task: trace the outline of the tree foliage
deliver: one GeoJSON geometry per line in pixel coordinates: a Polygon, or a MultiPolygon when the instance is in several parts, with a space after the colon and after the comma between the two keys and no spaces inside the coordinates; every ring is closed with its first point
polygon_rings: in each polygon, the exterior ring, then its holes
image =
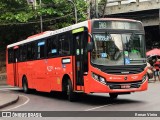
{"type": "MultiPolygon", "coordinates": [[[[0,25],[6,25],[10,24],[10,25],[23,23],[32,22],[36,22],[40,15],[42,15],[44,19],[44,22],[48,22],[50,20],[54,20],[54,18],[61,17],[67,15],[70,17],[67,17],[63,20],[68,20],[63,22],[69,22],[71,25],[74,20],[75,19],[73,15],[74,9],[73,9],[74,7],[72,3],[66,0],[42,0],[42,3],[41,8],[38,0],[37,1],[35,6],[32,6],[32,4],[27,5],[27,0],[1,0],[0,3],[0,9],[1,13],[0,20],[0,25]],[[72,12],[72,15],[68,15],[71,14],[72,12]]],[[[73,1],[76,5],[78,10],[78,21],[82,21],[86,19],[86,12],[87,6],[84,0],[75,0],[73,1]]]]}
{"type": "MultiPolygon", "coordinates": [[[[67,0],[41,0],[42,2],[41,6],[40,7],[39,0],[36,0],[37,5],[33,6],[32,4],[28,4],[26,0],[0,0],[0,43],[3,47],[0,48],[0,49],[5,48],[7,44],[10,44],[26,38],[26,37],[40,32],[40,16],[42,16],[43,20],[43,31],[50,30],[52,30],[64,27],[75,23],[74,8],[73,4],[67,0]]],[[[85,1],[83,0],[71,0],[76,4],[78,17],[78,22],[84,21],[86,18],[87,5],[85,1]]]]}
{"type": "Polygon", "coordinates": [[[107,3],[107,0],[100,0],[99,3],[99,13],[101,17],[104,17],[105,12],[107,3]]]}

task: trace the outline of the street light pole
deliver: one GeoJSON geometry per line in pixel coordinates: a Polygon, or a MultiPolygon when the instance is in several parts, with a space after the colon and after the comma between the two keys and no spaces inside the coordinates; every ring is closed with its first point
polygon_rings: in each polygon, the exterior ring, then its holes
{"type": "MultiPolygon", "coordinates": [[[[29,4],[32,4],[33,7],[36,11],[37,7],[37,0],[27,0],[28,5],[29,4]]],[[[40,27],[42,33],[43,31],[43,24],[42,15],[40,15],[40,27]]],[[[39,5],[41,9],[42,6],[42,2],[43,1],[39,0],[39,5]]]]}
{"type": "MultiPolygon", "coordinates": [[[[42,19],[42,15],[40,15],[40,20],[41,32],[43,32],[43,24],[42,19]]],[[[42,2],[43,1],[39,0],[40,8],[42,7],[42,2]]]]}
{"type": "Polygon", "coordinates": [[[71,0],[67,0],[73,4],[75,11],[74,9],[75,13],[75,18],[77,24],[77,9],[75,3],[71,0]]]}

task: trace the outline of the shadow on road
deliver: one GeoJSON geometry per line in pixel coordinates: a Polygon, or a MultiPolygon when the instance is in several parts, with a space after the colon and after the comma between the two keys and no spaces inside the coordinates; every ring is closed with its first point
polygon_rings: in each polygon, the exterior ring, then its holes
{"type": "MultiPolygon", "coordinates": [[[[105,94],[107,95],[102,94],[104,95],[99,94],[101,95],[97,94],[99,95],[95,94],[78,94],[77,96],[77,100],[76,102],[78,103],[90,105],[102,105],[106,104],[104,105],[111,104],[131,104],[138,103],[140,104],[145,102],[143,101],[141,101],[129,99],[121,99],[123,98],[112,99],[108,96],[110,95],[105,94]]],[[[35,95],[33,96],[43,97],[56,100],[60,101],[64,101],[69,102],[67,98],[67,95],[62,94],[64,93],[58,92],[53,92],[49,93],[43,92],[39,92],[34,90],[32,91],[31,91],[29,95],[35,95]]],[[[17,90],[14,92],[24,94],[22,90],[18,90],[17,92],[17,90]]],[[[75,103],[74,101],[73,103],[75,103]]]]}

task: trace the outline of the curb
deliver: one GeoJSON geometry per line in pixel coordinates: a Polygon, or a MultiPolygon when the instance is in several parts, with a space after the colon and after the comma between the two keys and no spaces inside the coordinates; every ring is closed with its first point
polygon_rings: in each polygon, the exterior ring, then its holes
{"type": "Polygon", "coordinates": [[[17,102],[19,100],[19,96],[17,96],[17,98],[9,102],[2,105],[0,105],[0,109],[1,109],[10,105],[17,102]]]}

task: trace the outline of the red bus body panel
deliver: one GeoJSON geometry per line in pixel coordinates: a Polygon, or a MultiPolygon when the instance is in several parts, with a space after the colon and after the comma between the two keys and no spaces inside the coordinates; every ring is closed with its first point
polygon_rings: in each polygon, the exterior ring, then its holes
{"type": "MultiPolygon", "coordinates": [[[[136,74],[122,75],[118,75],[108,74],[101,71],[91,66],[90,61],[90,53],[88,53],[88,61],[89,69],[88,74],[83,76],[84,78],[84,85],[82,86],[78,86],[76,85],[75,76],[75,56],[69,56],[53,58],[36,60],[33,61],[21,62],[16,63],[17,68],[16,66],[17,71],[16,76],[17,74],[16,81],[18,82],[16,86],[15,84],[14,77],[15,74],[13,69],[14,65],[13,63],[9,64],[8,63],[8,51],[6,55],[7,75],[7,84],[14,86],[22,87],[22,79],[25,75],[26,76],[28,83],[28,87],[32,89],[36,89],[38,91],[50,92],[51,91],[62,91],[62,80],[65,75],[69,76],[73,85],[74,91],[81,91],[85,93],[116,93],[131,92],[142,91],[147,90],[148,84],[148,80],[144,81],[139,88],[118,89],[111,89],[106,85],[101,83],[93,78],[91,74],[93,72],[105,78],[107,82],[114,82],[123,83],[121,84],[128,82],[129,85],[132,82],[141,81],[146,73],[147,69],[145,67],[145,70],[140,73],[136,74]],[[62,59],[65,58],[70,59],[70,63],[64,64],[62,64],[62,59]],[[125,77],[129,78],[126,80],[123,78],[125,77]]],[[[88,20],[88,32],[91,33],[91,20],[88,20]]],[[[38,34],[27,38],[33,38],[39,35],[44,34],[46,32],[38,34]]],[[[88,37],[88,41],[90,41],[90,37],[88,37]]]]}
{"type": "MultiPolygon", "coordinates": [[[[94,78],[92,78],[91,73],[91,71],[88,76],[85,76],[85,85],[83,85],[88,87],[85,87],[85,93],[96,93],[94,92],[103,93],[114,93],[119,92],[117,93],[130,92],[143,91],[147,90],[148,86],[148,80],[145,80],[139,88],[135,88],[123,89],[110,89],[109,86],[103,84],[98,81],[94,80],[94,78]]],[[[132,84],[130,83],[135,82],[141,80],[142,80],[143,77],[146,73],[147,69],[146,69],[142,72],[138,74],[122,75],[115,75],[103,73],[103,72],[91,67],[92,71],[93,72],[99,75],[104,77],[107,81],[108,82],[119,83],[123,84],[125,81],[125,83],[128,82],[128,84],[132,84]],[[124,80],[124,76],[125,77],[129,78],[126,80],[124,80]]]]}
{"type": "MultiPolygon", "coordinates": [[[[69,75],[70,78],[73,82],[73,72],[72,67],[73,69],[72,62],[72,56],[70,56],[66,58],[69,58],[71,61],[71,63],[69,64],[62,65],[62,58],[55,58],[39,60],[34,61],[22,62],[17,63],[19,67],[18,68],[18,75],[19,87],[22,87],[22,79],[24,75],[27,77],[28,83],[28,87],[31,88],[35,89],[38,91],[50,92],[51,91],[62,91],[62,78],[65,74],[69,75]]],[[[14,86],[13,72],[12,67],[13,69],[13,64],[8,64],[7,67],[7,83],[13,86],[14,86]]]]}

